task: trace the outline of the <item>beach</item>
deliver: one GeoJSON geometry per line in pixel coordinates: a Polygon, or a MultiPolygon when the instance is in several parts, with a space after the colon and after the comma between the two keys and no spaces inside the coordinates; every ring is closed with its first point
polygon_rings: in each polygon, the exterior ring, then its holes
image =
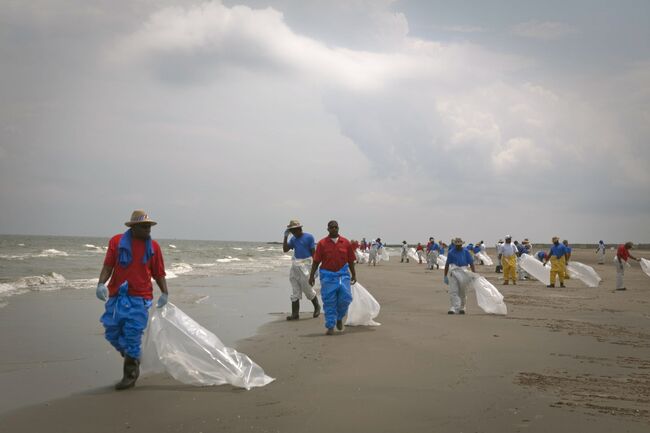
{"type": "MultiPolygon", "coordinates": [[[[441,270],[426,271],[425,265],[399,263],[395,256],[375,267],[358,264],[357,279],[381,302],[380,327],[349,327],[333,336],[324,336],[323,318],[311,319],[311,305],[303,299],[301,321],[287,323],[274,306],[287,305],[288,289],[282,294],[281,273],[258,275],[275,289],[276,303],[240,293],[228,302],[231,308],[256,303],[269,320],[255,335],[238,341],[234,347],[248,355],[276,380],[265,387],[247,391],[227,386],[197,388],[180,384],[165,376],[143,377],[132,391],[115,392],[110,384],[65,397],[1,413],[0,432],[104,432],[127,431],[158,432],[333,432],[498,432],[509,431],[646,432],[650,425],[650,281],[635,262],[626,272],[627,292],[614,292],[615,271],[610,250],[605,265],[597,265],[594,250],[574,249],[573,259],[594,267],[603,279],[599,288],[588,288],[578,280],[568,280],[566,289],[549,289],[536,281],[524,281],[515,286],[502,286],[494,267],[480,266],[476,270],[489,279],[504,294],[508,316],[486,315],[478,308],[474,294],[470,292],[466,316],[447,316],[449,301],[441,270]]],[[[107,358],[108,344],[103,340],[97,319],[101,305],[84,317],[92,331],[81,345],[104,355],[97,365],[105,378],[109,367],[116,381],[119,377],[117,355],[107,358]]],[[[26,373],[10,389],[29,386],[34,377],[26,373]]],[[[30,328],[11,330],[12,339],[29,334],[30,328]]],[[[62,339],[60,330],[50,335],[51,345],[62,339]]],[[[209,315],[186,310],[201,322],[209,315]]],[[[634,251],[635,256],[650,257],[650,251],[634,251]]],[[[203,323],[221,337],[215,323],[203,323]]]]}

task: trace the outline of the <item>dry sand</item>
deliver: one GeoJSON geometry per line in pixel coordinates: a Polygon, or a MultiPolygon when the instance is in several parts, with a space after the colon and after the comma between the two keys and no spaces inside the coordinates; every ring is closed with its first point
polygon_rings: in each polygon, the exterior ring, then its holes
{"type": "MultiPolygon", "coordinates": [[[[482,314],[470,293],[467,316],[447,316],[448,298],[441,271],[426,271],[424,265],[390,262],[374,267],[359,265],[358,279],[382,304],[379,328],[347,328],[342,334],[324,337],[323,318],[311,319],[307,310],[299,322],[286,322],[282,316],[261,328],[257,336],[241,341],[238,347],[278,380],[263,388],[246,391],[229,387],[197,388],[181,385],[166,377],[144,378],[132,391],[116,392],[107,388],[11,412],[0,417],[1,432],[217,432],[513,432],[517,431],[650,432],[650,280],[635,263],[627,272],[627,292],[613,292],[615,273],[609,250],[606,265],[596,265],[593,250],[576,250],[573,258],[594,266],[604,280],[599,288],[587,288],[577,280],[569,280],[566,289],[547,289],[538,282],[527,281],[514,286],[502,286],[492,266],[477,269],[503,291],[510,314],[504,318],[482,314]]],[[[648,251],[634,254],[649,257],[648,251]]]]}

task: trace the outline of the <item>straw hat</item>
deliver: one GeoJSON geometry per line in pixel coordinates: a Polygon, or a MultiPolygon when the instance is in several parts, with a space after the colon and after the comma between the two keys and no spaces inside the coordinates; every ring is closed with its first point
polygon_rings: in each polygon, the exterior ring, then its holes
{"type": "Polygon", "coordinates": [[[132,227],[133,225],[145,223],[152,225],[152,226],[158,223],[152,220],[151,220],[147,214],[144,210],[138,209],[140,210],[134,210],[131,216],[130,221],[124,223],[127,227],[132,227]]]}
{"type": "Polygon", "coordinates": [[[552,239],[553,242],[557,241],[555,240],[559,241],[559,237],[557,236],[553,236],[552,239]]]}
{"type": "Polygon", "coordinates": [[[454,244],[457,245],[462,245],[464,242],[460,237],[456,237],[454,240],[454,244]]]}
{"type": "Polygon", "coordinates": [[[291,229],[298,228],[302,227],[302,224],[298,221],[300,220],[290,220],[289,225],[288,223],[287,229],[291,229]]]}

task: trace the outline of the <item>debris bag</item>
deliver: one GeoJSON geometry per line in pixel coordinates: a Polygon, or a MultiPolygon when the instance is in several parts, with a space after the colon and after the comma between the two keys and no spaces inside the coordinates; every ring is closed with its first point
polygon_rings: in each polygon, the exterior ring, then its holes
{"type": "Polygon", "coordinates": [[[361,249],[357,249],[355,250],[355,254],[357,261],[357,263],[361,264],[366,263],[369,261],[369,253],[359,250],[361,249]]]}
{"type": "Polygon", "coordinates": [[[263,370],[247,356],[224,345],[216,335],[201,326],[173,304],[169,303],[161,308],[153,308],[144,340],[144,347],[141,366],[143,374],[166,372],[180,382],[191,385],[203,386],[229,384],[247,389],[266,385],[274,380],[265,374],[263,370]]]}
{"type": "Polygon", "coordinates": [[[382,260],[389,261],[389,255],[386,249],[386,248],[383,247],[378,250],[378,260],[382,260]]]}
{"type": "Polygon", "coordinates": [[[376,300],[361,284],[357,282],[351,286],[352,296],[353,300],[349,306],[345,326],[378,326],[382,324],[374,321],[373,319],[377,317],[380,311],[380,305],[376,300]]]}
{"type": "Polygon", "coordinates": [[[312,262],[312,258],[310,257],[303,259],[298,259],[294,257],[292,259],[292,265],[297,266],[303,274],[308,278],[311,272],[312,262]]]}
{"type": "Polygon", "coordinates": [[[521,254],[519,266],[535,278],[541,282],[546,285],[550,285],[550,267],[545,267],[542,262],[538,260],[527,254],[521,254]]]}
{"type": "MultiPolygon", "coordinates": [[[[478,274],[472,272],[466,269],[463,269],[464,273],[467,277],[468,281],[468,287],[474,289],[476,295],[477,303],[484,312],[490,314],[503,315],[507,315],[507,307],[503,300],[504,299],[501,293],[484,277],[478,274]]],[[[463,284],[462,279],[460,284],[463,284]]]]}
{"type": "Polygon", "coordinates": [[[447,258],[445,255],[441,254],[440,253],[437,259],[437,263],[440,267],[444,267],[446,264],[447,258]]]}
{"type": "Polygon", "coordinates": [[[650,275],[650,260],[644,259],[646,258],[641,258],[640,263],[641,268],[649,277],[650,275]]]}
{"type": "Polygon", "coordinates": [[[600,277],[593,268],[580,262],[570,261],[568,265],[567,270],[571,278],[580,280],[589,287],[597,287],[602,279],[600,277]]]}
{"type": "Polygon", "coordinates": [[[420,261],[419,260],[419,258],[415,249],[416,248],[409,248],[407,252],[407,255],[410,259],[415,261],[416,262],[420,261]]]}
{"type": "Polygon", "coordinates": [[[476,253],[476,257],[477,257],[482,261],[484,265],[491,266],[493,265],[493,261],[492,260],[485,252],[481,251],[482,252],[476,253]]]}

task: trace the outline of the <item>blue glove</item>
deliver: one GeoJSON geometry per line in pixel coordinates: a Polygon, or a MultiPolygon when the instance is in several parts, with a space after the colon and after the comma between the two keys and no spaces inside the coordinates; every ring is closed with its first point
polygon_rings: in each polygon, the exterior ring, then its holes
{"type": "Polygon", "coordinates": [[[99,283],[97,286],[96,291],[96,296],[99,300],[104,301],[106,301],[108,297],[109,293],[107,286],[103,283],[99,283]]]}
{"type": "Polygon", "coordinates": [[[448,276],[444,276],[444,283],[448,285],[449,284],[449,280],[448,276]]]}
{"type": "Polygon", "coordinates": [[[166,293],[162,293],[159,298],[157,304],[157,308],[161,308],[168,303],[168,294],[166,293]]]}

